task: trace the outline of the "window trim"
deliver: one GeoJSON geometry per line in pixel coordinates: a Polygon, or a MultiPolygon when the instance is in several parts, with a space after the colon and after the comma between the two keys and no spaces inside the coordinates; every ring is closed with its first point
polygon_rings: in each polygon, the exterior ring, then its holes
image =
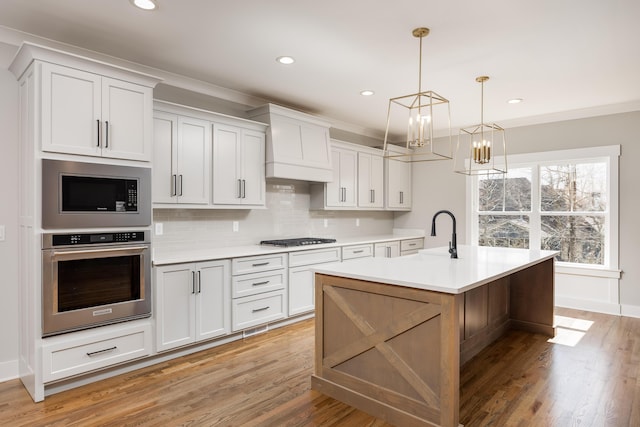
{"type": "MultiPolygon", "coordinates": [[[[608,200],[607,209],[604,213],[607,225],[607,231],[605,235],[605,254],[604,265],[600,266],[562,262],[557,262],[557,269],[568,274],[580,274],[593,275],[596,271],[604,274],[608,277],[620,277],[619,262],[619,158],[621,151],[621,145],[604,146],[510,155],[509,156],[509,169],[528,167],[532,168],[532,197],[532,210],[525,212],[500,212],[499,214],[516,215],[525,214],[530,216],[530,228],[540,229],[540,218],[543,214],[535,204],[539,204],[539,165],[567,161],[579,162],[600,161],[606,161],[609,172],[607,183],[607,192],[608,200]]],[[[466,218],[466,240],[473,245],[477,245],[478,239],[478,207],[477,202],[478,176],[474,176],[466,182],[467,213],[466,218]]],[[[530,235],[530,248],[540,246],[539,235],[535,239],[530,235]]]]}

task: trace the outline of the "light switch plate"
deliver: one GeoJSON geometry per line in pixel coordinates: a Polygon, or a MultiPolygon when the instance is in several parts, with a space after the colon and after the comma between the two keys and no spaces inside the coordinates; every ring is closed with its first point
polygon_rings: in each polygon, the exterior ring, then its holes
{"type": "Polygon", "coordinates": [[[5,239],[5,225],[0,225],[0,241],[4,241],[5,239]]]}
{"type": "Polygon", "coordinates": [[[232,228],[233,232],[238,232],[239,230],[239,222],[237,221],[233,221],[232,224],[232,228]]]}
{"type": "Polygon", "coordinates": [[[163,234],[163,223],[156,223],[155,226],[155,235],[159,235],[158,236],[163,234]]]}

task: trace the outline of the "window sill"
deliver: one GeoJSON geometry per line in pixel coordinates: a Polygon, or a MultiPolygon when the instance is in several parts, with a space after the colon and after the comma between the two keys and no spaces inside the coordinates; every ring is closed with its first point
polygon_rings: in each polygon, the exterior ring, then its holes
{"type": "Polygon", "coordinates": [[[605,278],[620,279],[621,275],[621,270],[615,270],[607,269],[600,267],[579,267],[559,264],[557,263],[555,267],[555,272],[562,274],[585,276],[605,278]]]}

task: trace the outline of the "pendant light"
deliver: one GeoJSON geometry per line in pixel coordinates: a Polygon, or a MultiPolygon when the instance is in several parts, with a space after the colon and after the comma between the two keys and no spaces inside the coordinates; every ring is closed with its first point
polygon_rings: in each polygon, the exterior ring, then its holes
{"type": "Polygon", "coordinates": [[[407,162],[417,162],[452,159],[451,125],[449,101],[435,92],[422,90],[422,48],[423,40],[431,31],[427,28],[421,27],[413,30],[412,35],[419,39],[419,60],[418,93],[393,98],[389,99],[389,105],[383,149],[385,157],[398,159],[407,162]],[[434,140],[434,129],[448,129],[448,135],[434,140]]]}
{"type": "Polygon", "coordinates": [[[469,175],[492,174],[507,174],[506,143],[505,132],[503,128],[494,123],[490,124],[484,124],[484,83],[489,80],[489,76],[480,76],[475,79],[481,86],[481,103],[480,124],[460,129],[458,139],[454,164],[454,172],[469,175]]]}

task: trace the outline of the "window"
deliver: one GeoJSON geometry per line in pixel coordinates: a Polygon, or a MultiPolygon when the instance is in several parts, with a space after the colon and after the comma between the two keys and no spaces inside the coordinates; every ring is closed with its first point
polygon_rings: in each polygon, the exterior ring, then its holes
{"type": "Polygon", "coordinates": [[[618,268],[617,243],[618,239],[617,210],[618,166],[619,146],[612,146],[512,156],[508,159],[510,163],[507,175],[483,175],[475,177],[470,184],[471,200],[470,224],[471,242],[482,246],[494,246],[551,250],[560,251],[556,261],[568,266],[614,269],[618,268]]]}

